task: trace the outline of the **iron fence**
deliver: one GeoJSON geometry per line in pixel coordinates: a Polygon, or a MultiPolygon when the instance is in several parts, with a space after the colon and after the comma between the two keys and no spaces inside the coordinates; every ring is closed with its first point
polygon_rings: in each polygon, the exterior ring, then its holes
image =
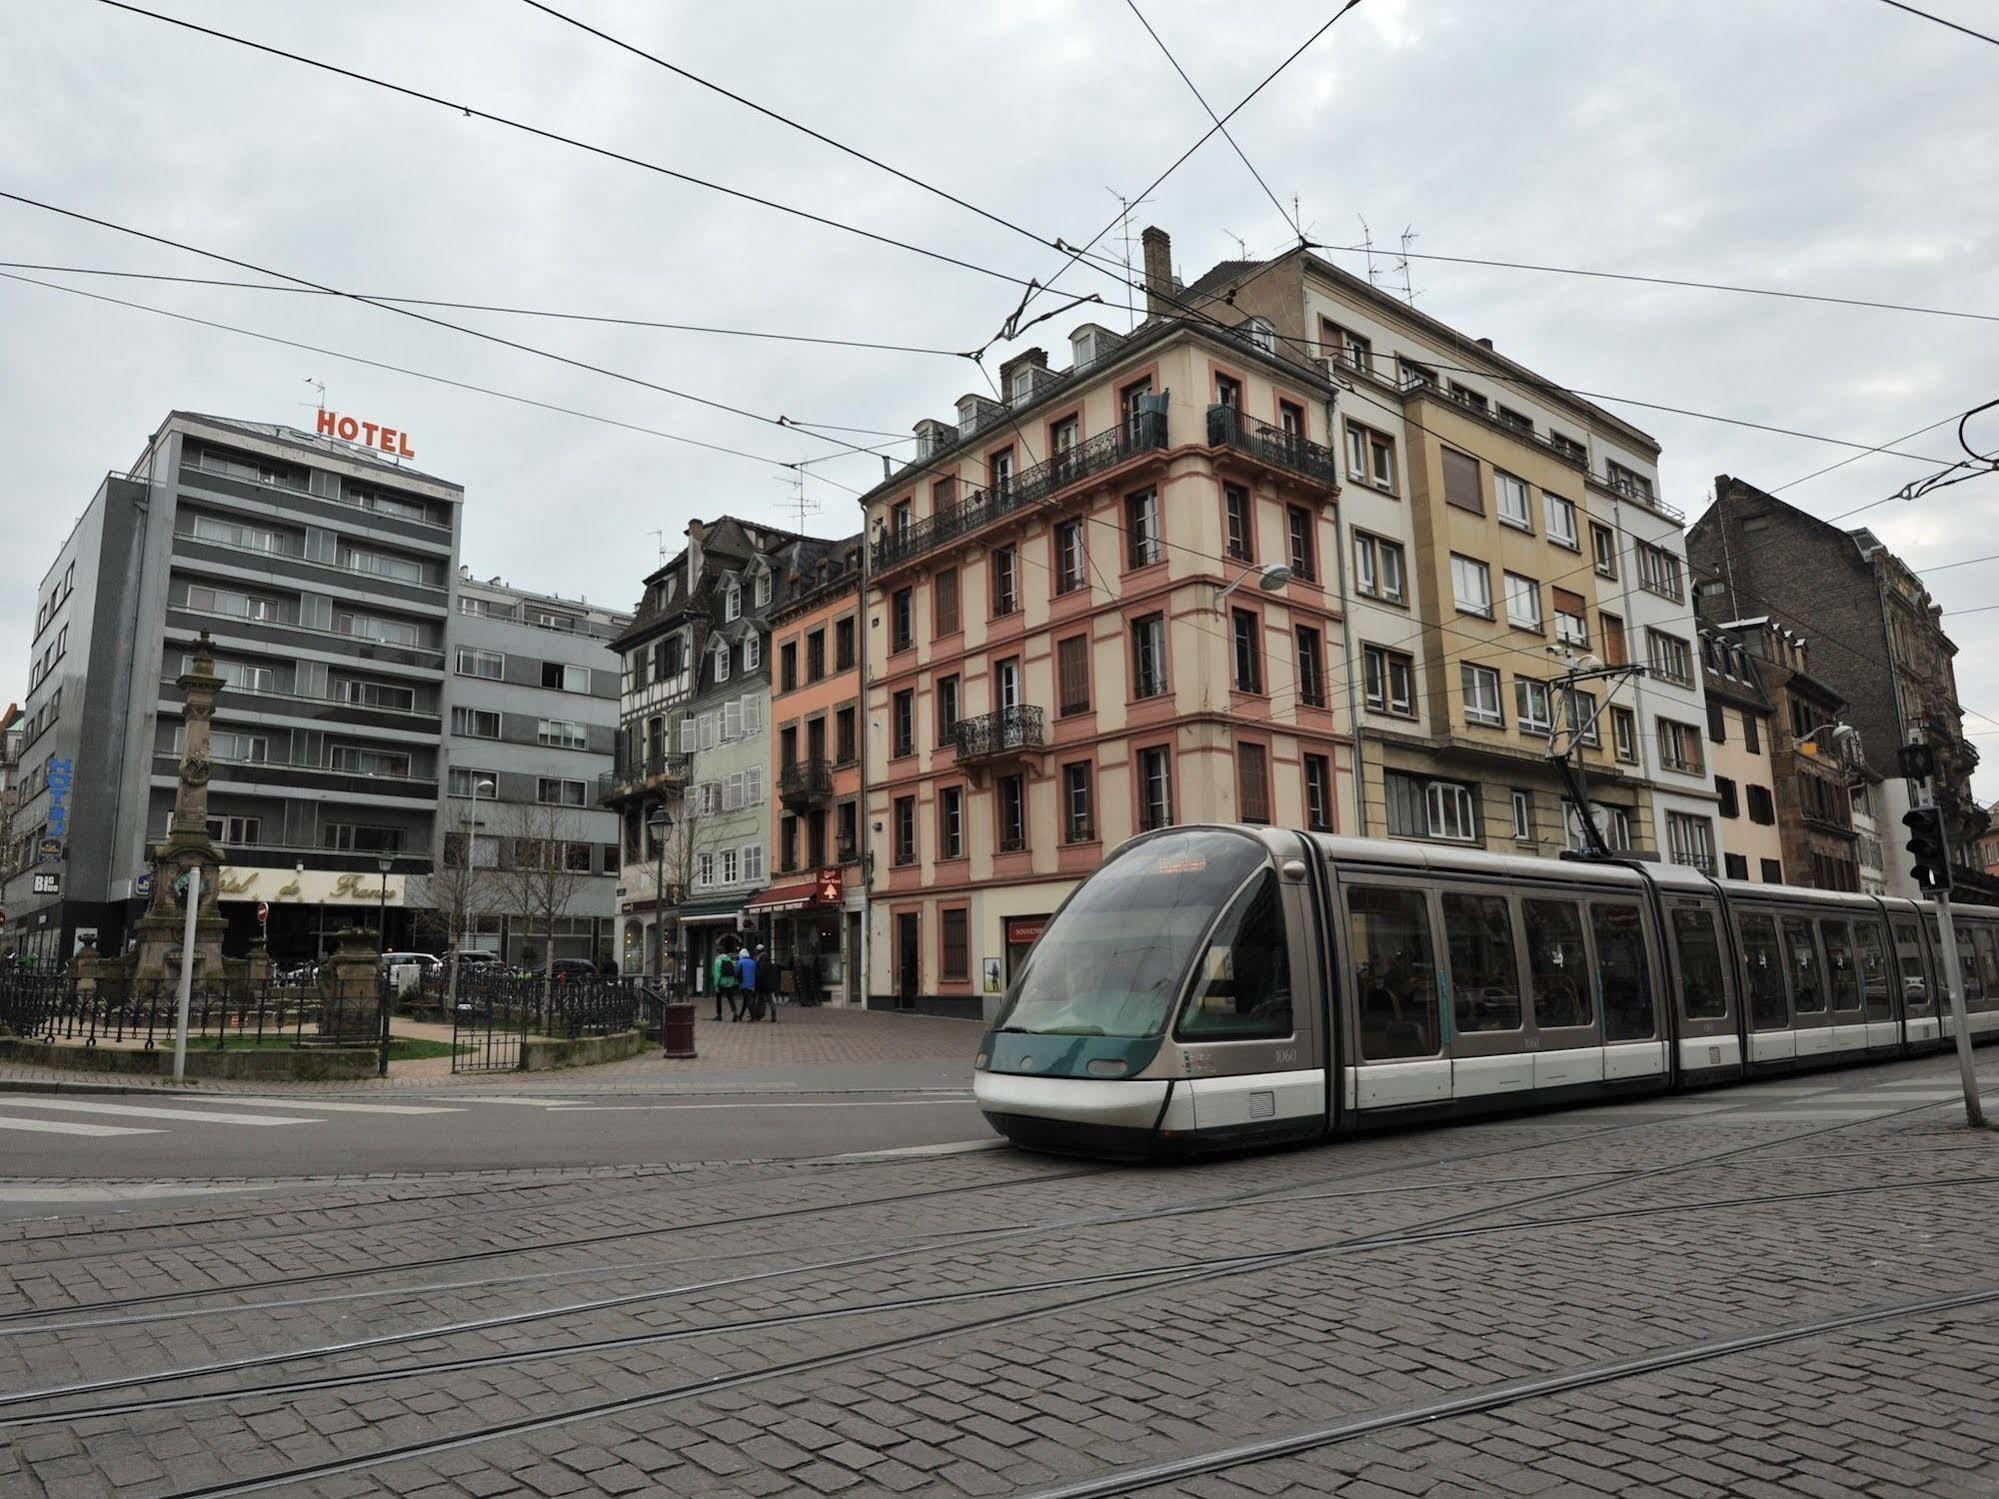
{"type": "MultiPolygon", "coordinates": [[[[93,1045],[124,1046],[136,1042],[148,1050],[173,1043],[178,1009],[177,987],[172,981],[127,985],[103,982],[87,987],[66,974],[0,973],[0,1027],[22,1039],[93,1045]]],[[[198,985],[190,991],[188,1042],[220,1050],[231,1044],[313,1046],[336,1044],[372,1044],[378,1028],[380,996],[373,992],[360,996],[325,995],[312,986],[273,981],[198,985]]]]}

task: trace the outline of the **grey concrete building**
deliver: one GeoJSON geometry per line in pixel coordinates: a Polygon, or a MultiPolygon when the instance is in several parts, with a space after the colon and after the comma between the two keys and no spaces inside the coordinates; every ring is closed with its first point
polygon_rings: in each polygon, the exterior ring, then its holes
{"type": "Polygon", "coordinates": [[[172,686],[201,631],[210,632],[226,686],[217,703],[210,785],[211,833],[225,848],[221,901],[230,925],[225,951],[244,952],[257,934],[257,906],[268,901],[270,947],[279,958],[311,954],[342,924],[373,925],[385,905],[393,941],[407,937],[406,881],[430,868],[443,772],[443,691],[463,488],[359,445],[274,425],[174,411],[148,440],[130,470],[105,477],[40,583],[21,754],[21,801],[3,899],[18,940],[43,961],[65,960],[85,933],[116,953],[142,904],[148,847],[163,835],[180,757],[179,692],[172,686]]]}
{"type": "MultiPolygon", "coordinates": [[[[618,818],[597,802],[597,779],[612,768],[618,727],[620,658],[610,643],[631,625],[630,613],[473,577],[461,567],[453,601],[450,674],[443,689],[447,732],[446,810],[438,831],[437,858],[455,866],[469,836],[475,875],[465,883],[472,909],[463,945],[497,951],[513,962],[546,954],[545,918],[560,897],[553,956],[600,960],[614,956],[613,925],[619,869],[618,818]],[[562,878],[546,886],[539,902],[531,887],[544,876],[521,874],[517,856],[521,839],[560,841],[562,878]]],[[[425,937],[443,947],[450,922],[425,937]]]]}

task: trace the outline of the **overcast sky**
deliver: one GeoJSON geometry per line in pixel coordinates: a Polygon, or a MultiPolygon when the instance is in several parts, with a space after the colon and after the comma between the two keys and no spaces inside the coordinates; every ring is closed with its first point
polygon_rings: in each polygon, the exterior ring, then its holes
{"type": "MultiPolygon", "coordinates": [[[[1236,118],[1231,130],[1313,239],[1341,245],[1416,229],[1418,251],[1605,268],[1998,314],[1999,49],[1869,0],[1364,0],[1236,118]]],[[[85,0],[14,9],[0,53],[0,188],[345,289],[962,350],[990,340],[1020,296],[1016,286],[85,0]]],[[[0,557],[0,704],[23,693],[37,582],[105,470],[125,467],[170,408],[305,425],[321,379],[330,406],[405,429],[423,467],[466,486],[464,558],[483,576],[629,606],[656,554],[650,532],[725,512],[796,525],[782,462],[838,452],[832,444],[356,304],[287,294],[21,273],[748,452],[750,459],[0,279],[0,434],[8,460],[0,557]]],[[[1122,2],[1009,0],[990,5],[563,2],[560,8],[1044,235],[1085,240],[1208,128],[1200,107],[1122,2]]],[[[299,0],[155,0],[171,14],[527,122],[1021,277],[1049,275],[1055,254],[512,0],[312,4],[299,0]]],[[[1999,395],[1993,323],[1419,261],[1417,304],[1569,386],[1875,445],[1999,395]]],[[[768,416],[900,432],[984,383],[964,359],[448,311],[439,316],[768,416]]],[[[1133,217],[1173,234],[1177,270],[1190,281],[1218,259],[1280,249],[1291,230],[1219,137],[1182,166],[1133,217]]],[[[1217,110],[1230,107],[1333,12],[1334,0],[1230,8],[1141,0],[1148,17],[1217,110]]],[[[1853,450],[1607,402],[1663,441],[1663,495],[1697,514],[1723,471],[1775,489],[1853,450]]],[[[0,201],[0,259],[176,275],[241,277],[213,262],[0,201]]],[[[1999,478],[1863,517],[1917,569],[1999,551],[1999,478]]],[[[1825,517],[1892,494],[1927,465],[1884,454],[1784,492],[1825,517]]],[[[1999,719],[1999,610],[1953,620],[1962,701],[1999,719]]],[[[1999,601],[1999,561],[1937,572],[1931,586],[1948,611],[1999,601]]],[[[1065,364],[1065,333],[1088,315],[1124,327],[1121,289],[1076,270],[1059,284],[1115,302],[1116,316],[1077,310],[1029,334],[1065,364]]],[[[831,536],[859,529],[851,493],[809,481],[807,530],[831,536]]],[[[880,476],[879,459],[849,455],[812,471],[859,488],[880,476]]],[[[1999,721],[1966,719],[1992,764],[1978,789],[1999,797],[1999,721]]],[[[1900,447],[1943,461],[1958,455],[1948,425],[1900,447]]],[[[1941,13],[1981,26],[1989,6],[1934,0],[1941,13]]]]}

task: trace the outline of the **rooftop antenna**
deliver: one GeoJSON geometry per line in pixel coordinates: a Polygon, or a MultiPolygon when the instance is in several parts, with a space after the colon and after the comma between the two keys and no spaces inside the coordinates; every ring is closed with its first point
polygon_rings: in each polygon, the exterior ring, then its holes
{"type": "Polygon", "coordinates": [[[788,502],[789,508],[797,510],[798,518],[796,529],[797,534],[804,534],[808,516],[818,513],[821,508],[819,501],[806,495],[804,487],[804,472],[800,469],[787,476],[777,476],[777,482],[789,484],[794,488],[793,498],[788,502]]]}
{"type": "Polygon", "coordinates": [[[1378,286],[1377,269],[1375,263],[1371,229],[1363,215],[1357,213],[1356,216],[1361,225],[1363,232],[1362,246],[1366,261],[1366,276],[1371,286],[1378,286]]]}
{"type": "Polygon", "coordinates": [[[1123,251],[1121,263],[1124,269],[1127,302],[1128,328],[1135,327],[1137,322],[1133,297],[1133,279],[1132,242],[1130,232],[1130,215],[1133,210],[1152,200],[1149,196],[1140,199],[1135,202],[1129,201],[1117,189],[1106,187],[1106,191],[1116,198],[1120,205],[1121,240],[1123,251]]]}
{"type": "Polygon", "coordinates": [[[1419,236],[1412,226],[1406,227],[1399,237],[1400,253],[1395,269],[1400,274],[1402,282],[1401,290],[1407,304],[1413,307],[1416,294],[1413,289],[1409,253],[1411,245],[1419,236]]]}
{"type": "Polygon", "coordinates": [[[1234,232],[1224,228],[1223,233],[1238,244],[1239,252],[1239,258],[1245,261],[1251,260],[1247,247],[1246,241],[1240,236],[1234,232]]]}
{"type": "Polygon", "coordinates": [[[665,533],[663,529],[652,529],[643,533],[655,537],[659,563],[663,564],[666,560],[666,554],[665,533]]]}
{"type": "Polygon", "coordinates": [[[323,412],[326,408],[326,386],[315,377],[305,377],[303,382],[316,389],[318,396],[315,408],[323,412]]]}

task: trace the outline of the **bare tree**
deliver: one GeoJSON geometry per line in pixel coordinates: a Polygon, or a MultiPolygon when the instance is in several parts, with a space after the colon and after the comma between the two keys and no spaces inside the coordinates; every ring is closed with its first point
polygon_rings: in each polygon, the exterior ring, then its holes
{"type": "Polygon", "coordinates": [[[447,950],[447,1005],[456,1004],[461,944],[476,919],[497,910],[496,869],[478,863],[476,837],[469,842],[465,831],[446,833],[439,866],[417,881],[413,899],[416,928],[422,940],[447,950]]]}
{"type": "Polygon", "coordinates": [[[594,844],[565,839],[565,815],[563,807],[524,802],[511,808],[508,823],[512,849],[495,876],[507,911],[522,918],[524,931],[539,933],[543,943],[541,965],[544,1000],[551,992],[556,931],[588,884],[593,871],[594,844]]]}
{"type": "MultiPolygon", "coordinates": [[[[676,801],[664,807],[673,824],[665,833],[663,848],[650,827],[650,819],[655,809],[647,807],[644,820],[645,837],[641,846],[647,855],[646,883],[653,889],[655,899],[656,947],[642,955],[641,968],[651,974],[654,950],[663,955],[673,945],[666,940],[670,913],[675,913],[672,922],[677,929],[677,912],[693,885],[697,856],[697,829],[695,819],[687,814],[684,802],[676,801]]],[[[667,977],[663,970],[658,976],[663,988],[667,977]]]]}

